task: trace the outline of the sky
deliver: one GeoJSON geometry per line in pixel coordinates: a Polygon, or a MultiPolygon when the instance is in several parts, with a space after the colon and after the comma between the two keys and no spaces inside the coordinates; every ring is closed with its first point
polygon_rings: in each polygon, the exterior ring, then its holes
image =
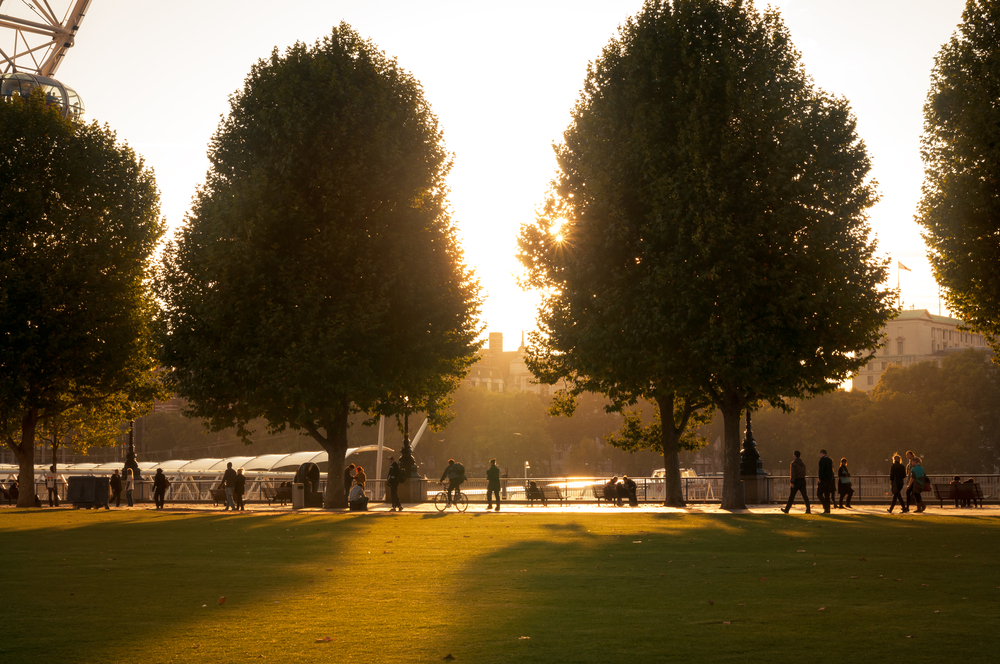
{"type": "MultiPolygon", "coordinates": [[[[590,63],[626,18],[641,9],[641,0],[511,0],[507,2],[354,0],[175,0],[166,4],[131,0],[94,0],[56,77],[83,96],[89,118],[109,125],[155,170],[164,214],[171,229],[182,224],[197,186],[205,179],[207,143],[253,63],[300,40],[311,44],[344,20],[415,76],[438,117],[455,164],[449,180],[451,202],[468,262],[476,271],[486,294],[484,313],[485,332],[502,332],[508,350],[535,326],[536,297],[517,286],[516,235],[521,224],[533,220],[556,169],[552,143],[560,141],[590,63]]],[[[965,0],[777,0],[755,3],[761,10],[769,4],[780,11],[809,73],[819,87],[849,100],[858,119],[858,132],[870,151],[882,199],[869,213],[881,254],[892,259],[891,286],[897,282],[897,260],[911,270],[898,272],[904,306],[939,312],[938,292],[914,216],[924,176],[919,151],[923,107],[934,57],[959,24],[965,0]]],[[[56,12],[65,11],[71,0],[49,0],[56,12]]],[[[9,12],[18,0],[6,0],[3,10],[9,12]]]]}

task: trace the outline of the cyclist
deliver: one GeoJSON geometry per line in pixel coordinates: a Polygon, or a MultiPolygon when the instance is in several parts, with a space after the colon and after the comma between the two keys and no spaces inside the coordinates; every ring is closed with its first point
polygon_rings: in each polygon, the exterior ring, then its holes
{"type": "Polygon", "coordinates": [[[466,479],[464,466],[453,459],[449,459],[449,464],[440,478],[443,484],[447,479],[449,483],[446,489],[448,495],[449,503],[454,502],[454,493],[457,493],[460,486],[466,479]]]}

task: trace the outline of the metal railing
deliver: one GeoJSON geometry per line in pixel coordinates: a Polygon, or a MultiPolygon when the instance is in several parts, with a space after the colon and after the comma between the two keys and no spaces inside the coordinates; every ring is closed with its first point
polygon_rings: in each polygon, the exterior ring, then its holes
{"type": "MultiPolygon", "coordinates": [[[[542,488],[557,487],[564,502],[593,503],[604,499],[600,487],[609,480],[603,477],[577,478],[528,478],[542,488]],[[598,486],[598,495],[593,491],[598,486]]],[[[167,503],[213,503],[211,490],[219,487],[220,479],[192,479],[167,475],[171,482],[165,497],[167,503]]],[[[681,477],[682,495],[686,503],[717,503],[721,501],[723,478],[719,476],[681,477]]],[[[890,503],[892,495],[888,475],[853,475],[854,503],[890,503]]],[[[787,501],[790,490],[789,476],[760,476],[757,492],[759,504],[781,504],[787,501]]],[[[279,477],[248,474],[244,499],[248,503],[267,503],[264,488],[277,489],[282,483],[290,481],[291,477],[283,475],[279,477]]],[[[651,478],[633,478],[637,485],[637,497],[640,503],[663,502],[665,495],[665,479],[651,478]]],[[[962,475],[963,480],[971,478],[979,485],[986,503],[1000,503],[1000,475],[962,475]]],[[[527,502],[525,479],[503,478],[501,482],[501,497],[502,501],[527,502]]],[[[472,503],[485,503],[487,484],[486,478],[469,478],[461,487],[472,503]]],[[[439,481],[430,479],[411,479],[418,486],[414,493],[431,502],[442,487],[439,481]]],[[[372,502],[388,501],[385,479],[368,479],[364,489],[372,502]]],[[[138,502],[152,502],[152,482],[145,478],[136,483],[132,498],[138,502]]],[[[811,502],[816,499],[817,477],[807,477],[807,491],[811,502]]],[[[928,475],[933,484],[947,484],[953,479],[953,475],[928,475]]],[[[43,481],[37,481],[35,493],[47,505],[47,493],[43,481]]],[[[63,479],[56,484],[61,501],[65,500],[67,485],[63,479]]],[[[326,481],[320,480],[318,490],[325,493],[326,481]]]]}

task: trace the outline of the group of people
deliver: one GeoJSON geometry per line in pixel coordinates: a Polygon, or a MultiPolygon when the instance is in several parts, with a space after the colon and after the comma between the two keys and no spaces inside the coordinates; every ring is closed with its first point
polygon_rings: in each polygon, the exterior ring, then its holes
{"type": "Polygon", "coordinates": [[[605,484],[604,491],[604,498],[609,501],[616,500],[617,507],[623,506],[623,499],[628,499],[630,507],[638,507],[637,492],[637,486],[634,480],[630,479],[627,475],[623,475],[620,482],[618,476],[614,476],[605,484]]]}
{"type": "MultiPolygon", "coordinates": [[[[906,451],[907,465],[903,465],[901,456],[897,454],[893,456],[893,462],[889,474],[892,493],[892,501],[887,511],[891,514],[898,501],[904,513],[908,512],[911,505],[916,502],[916,512],[922,512],[926,509],[920,493],[929,489],[930,485],[920,459],[914,455],[912,451],[906,451]],[[903,493],[904,486],[906,490],[904,499],[903,493]]],[[[851,499],[854,494],[847,458],[841,458],[839,469],[834,474],[833,461],[824,448],[820,453],[818,468],[816,494],[823,506],[823,513],[831,513],[831,507],[840,508],[851,508],[851,499]]],[[[790,465],[790,482],[791,488],[788,500],[782,511],[788,514],[797,494],[801,494],[805,507],[806,513],[812,513],[806,489],[806,468],[799,451],[794,451],[794,459],[790,465]]]]}
{"type": "MultiPolygon", "coordinates": [[[[233,469],[233,463],[229,461],[220,486],[225,491],[226,505],[223,511],[245,511],[245,504],[244,499],[246,480],[243,468],[233,469]]],[[[162,493],[156,502],[158,510],[162,508],[162,493]]],[[[154,499],[156,499],[157,484],[154,477],[154,499]]],[[[157,468],[157,477],[162,476],[162,471],[157,468]]]]}
{"type": "MultiPolygon", "coordinates": [[[[367,507],[369,499],[365,491],[365,485],[367,477],[363,467],[352,463],[345,469],[344,478],[344,490],[348,497],[348,506],[351,511],[367,511],[367,507]]],[[[394,465],[395,462],[391,456],[390,460],[394,465]]]]}

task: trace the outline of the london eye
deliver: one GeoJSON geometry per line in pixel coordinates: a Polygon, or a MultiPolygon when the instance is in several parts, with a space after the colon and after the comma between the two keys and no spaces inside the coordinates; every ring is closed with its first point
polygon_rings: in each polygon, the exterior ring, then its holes
{"type": "Polygon", "coordinates": [[[55,0],[0,0],[0,100],[7,100],[17,97],[26,97],[36,90],[41,90],[50,105],[58,105],[64,117],[80,117],[85,109],[82,98],[71,88],[53,77],[71,47],[92,0],[71,0],[60,3],[55,0]],[[59,14],[52,5],[60,9],[65,5],[65,10],[59,14]]]}

